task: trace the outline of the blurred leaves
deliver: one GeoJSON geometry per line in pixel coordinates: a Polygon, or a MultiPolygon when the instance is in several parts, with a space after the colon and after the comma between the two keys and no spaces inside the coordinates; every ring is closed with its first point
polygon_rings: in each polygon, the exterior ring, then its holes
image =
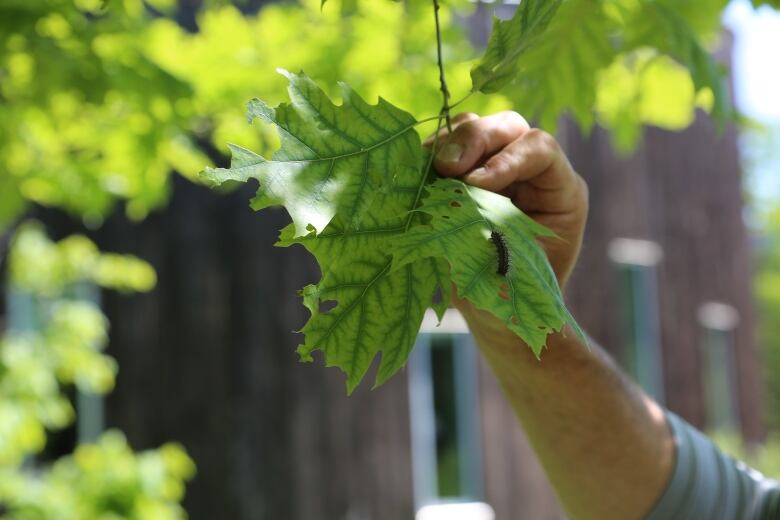
{"type": "MultiPolygon", "coordinates": [[[[278,140],[268,129],[255,129],[245,126],[240,109],[249,98],[258,97],[277,103],[286,83],[273,72],[279,66],[306,72],[330,85],[345,79],[371,100],[380,94],[420,115],[439,103],[430,4],[347,0],[350,16],[346,16],[336,0],[322,11],[318,0],[267,6],[256,16],[246,16],[233,6],[214,7],[199,14],[199,32],[191,35],[167,17],[151,18],[140,0],[114,1],[105,9],[101,0],[7,0],[0,7],[0,229],[12,221],[29,201],[63,208],[97,226],[119,201],[126,200],[126,213],[138,220],[167,200],[170,173],[174,170],[191,178],[231,141],[270,155],[278,140]]],[[[443,13],[445,47],[453,88],[467,91],[469,59],[473,52],[464,31],[454,25],[451,10],[443,13]]],[[[476,100],[464,109],[491,111],[508,107],[501,97],[476,100]]],[[[166,14],[170,1],[152,3],[155,9],[166,14]]]]}
{"type": "Polygon", "coordinates": [[[171,170],[188,159],[202,162],[206,158],[193,147],[171,145],[176,142],[188,142],[188,102],[192,88],[153,63],[143,45],[150,21],[141,0],[114,1],[110,9],[102,10],[103,1],[41,0],[11,0],[0,4],[0,181],[3,185],[3,209],[0,213],[0,228],[16,214],[6,209],[12,207],[18,211],[25,200],[59,207],[97,222],[112,209],[116,199],[127,199],[127,213],[134,218],[141,218],[165,201],[167,180],[171,170]]]}
{"type": "MultiPolygon", "coordinates": [[[[247,16],[232,6],[212,6],[198,15],[199,33],[188,33],[169,18],[174,1],[116,0],[106,6],[103,0],[6,0],[0,4],[0,229],[13,220],[29,201],[61,207],[96,225],[122,200],[129,215],[139,219],[166,202],[171,171],[193,178],[201,166],[220,156],[229,141],[266,155],[274,150],[279,140],[268,128],[251,128],[244,125],[240,107],[254,96],[273,104],[280,102],[286,84],[273,72],[278,66],[305,73],[330,86],[343,79],[371,102],[379,95],[420,119],[433,114],[440,103],[430,2],[398,2],[366,0],[331,0],[322,9],[321,0],[306,0],[264,7],[257,15],[247,16]]],[[[687,121],[694,104],[678,74],[662,75],[658,67],[646,72],[635,66],[652,48],[694,71],[695,91],[712,90],[713,112],[726,112],[717,80],[721,73],[700,51],[694,35],[709,39],[718,32],[719,14],[726,0],[705,0],[696,3],[667,0],[563,0],[554,17],[530,31],[518,21],[500,23],[484,60],[473,71],[492,70],[493,79],[478,87],[492,92],[501,86],[516,108],[553,130],[558,116],[567,111],[586,129],[596,120],[611,128],[624,148],[634,144],[643,123],[677,129],[687,121]],[[629,77],[638,98],[647,98],[662,83],[670,104],[642,101],[637,109],[613,85],[617,69],[629,77]],[[502,42],[514,46],[510,53],[496,52],[502,42]],[[621,103],[603,103],[616,93],[622,98],[621,103]]],[[[475,8],[470,1],[443,1],[444,54],[450,88],[456,100],[471,90],[470,75],[474,54],[464,25],[455,22],[454,11],[465,17],[475,8]]],[[[458,110],[490,112],[511,107],[505,96],[473,95],[458,110]]],[[[551,14],[558,2],[523,2],[520,12],[536,6],[551,14]]]]}
{"type": "Polygon", "coordinates": [[[39,468],[33,471],[21,462],[45,448],[47,430],[56,430],[68,426],[74,419],[74,408],[67,396],[67,388],[73,386],[83,393],[102,394],[111,390],[117,369],[115,360],[103,353],[108,337],[108,323],[97,304],[84,289],[92,285],[126,291],[148,291],[155,285],[155,272],[149,264],[131,256],[101,253],[92,242],[82,236],[72,236],[55,243],[47,238],[39,224],[27,223],[20,226],[12,242],[8,265],[11,294],[9,301],[9,327],[0,338],[0,502],[6,511],[2,518],[79,519],[107,518],[176,519],[185,517],[179,503],[183,493],[183,482],[194,474],[194,465],[179,446],[167,445],[158,450],[135,455],[118,432],[106,433],[97,444],[80,446],[73,456],[58,460],[51,469],[39,468]]]}
{"type": "Polygon", "coordinates": [[[774,208],[763,213],[760,217],[761,234],[757,243],[757,269],[752,282],[757,301],[758,319],[758,338],[765,360],[765,378],[768,389],[768,414],[770,421],[775,428],[780,428],[780,383],[777,376],[780,365],[780,323],[777,318],[780,307],[780,206],[775,202],[774,208]]]}
{"type": "Polygon", "coordinates": [[[0,501],[4,502],[9,511],[3,518],[20,519],[84,520],[89,519],[165,520],[177,520],[187,518],[179,503],[184,493],[184,482],[194,475],[196,467],[180,445],[167,444],[156,450],[138,453],[133,452],[120,432],[108,431],[94,444],[85,444],[78,447],[73,455],[61,458],[47,471],[40,475],[23,474],[0,467],[0,501]]]}
{"type": "Polygon", "coordinates": [[[717,36],[720,30],[719,19],[726,0],[708,0],[696,3],[667,0],[565,0],[561,2],[525,0],[510,21],[495,21],[493,35],[483,58],[472,71],[473,89],[485,92],[502,91],[542,127],[554,132],[561,114],[569,113],[585,132],[597,122],[611,130],[620,148],[628,150],[637,144],[642,124],[651,124],[669,129],[681,129],[688,125],[697,106],[705,107],[722,123],[732,115],[725,71],[702,46],[701,39],[717,36]],[[705,97],[708,103],[697,103],[705,97]],[[691,79],[694,93],[689,87],[691,79]]]}
{"type": "MultiPolygon", "coordinates": [[[[344,17],[339,7],[345,3],[331,0],[321,12],[319,0],[304,0],[297,4],[268,5],[256,16],[246,16],[232,6],[204,12],[199,16],[199,34],[185,34],[170,20],[157,20],[150,30],[147,46],[157,64],[194,88],[193,105],[196,114],[193,129],[220,150],[225,150],[227,143],[235,143],[268,157],[280,143],[272,128],[267,126],[251,128],[246,125],[243,110],[248,99],[259,98],[271,106],[283,102],[288,82],[274,71],[278,68],[304,73],[332,89],[325,92],[334,99],[340,98],[339,81],[346,82],[371,104],[380,96],[391,103],[402,107],[418,119],[429,116],[441,104],[435,49],[435,28],[431,20],[431,2],[400,2],[365,0],[348,0],[354,14],[344,17]]],[[[441,12],[448,78],[454,92],[468,92],[470,60],[474,54],[465,29],[455,24],[453,11],[446,9],[441,12]]],[[[509,108],[506,98],[478,96],[463,109],[485,112],[509,108]]]]}
{"type": "Polygon", "coordinates": [[[14,237],[8,263],[9,281],[12,293],[9,312],[10,327],[0,339],[0,417],[5,419],[0,421],[0,464],[18,464],[25,455],[39,451],[45,440],[44,428],[62,428],[73,420],[73,411],[63,391],[63,385],[75,385],[79,390],[90,393],[106,393],[113,387],[116,365],[114,360],[102,353],[107,341],[107,321],[95,302],[79,296],[80,290],[88,282],[111,289],[149,291],[155,284],[154,270],[146,263],[134,257],[100,253],[92,242],[81,236],[72,236],[56,243],[49,240],[38,224],[28,223],[21,226],[14,237]]]}
{"type": "Polygon", "coordinates": [[[741,461],[769,478],[777,480],[780,476],[780,437],[772,433],[761,445],[746,446],[739,434],[717,431],[708,433],[713,441],[724,453],[737,460],[741,461]]]}
{"type": "Polygon", "coordinates": [[[147,263],[133,256],[101,253],[89,239],[80,235],[74,235],[55,243],[48,239],[39,225],[29,223],[20,229],[16,236],[9,256],[10,260],[9,270],[11,283],[14,287],[31,293],[58,297],[68,285],[80,282],[89,281],[106,288],[124,291],[147,291],[152,289],[156,283],[156,275],[153,268],[147,263]]]}

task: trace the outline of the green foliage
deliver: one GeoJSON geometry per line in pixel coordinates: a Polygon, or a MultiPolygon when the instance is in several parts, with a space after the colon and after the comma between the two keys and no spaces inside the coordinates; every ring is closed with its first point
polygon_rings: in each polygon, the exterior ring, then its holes
{"type": "Polygon", "coordinates": [[[80,392],[103,394],[112,389],[117,368],[114,360],[102,352],[107,342],[107,321],[96,304],[78,295],[85,283],[126,291],[148,291],[155,283],[155,271],[145,262],[130,256],[100,253],[92,242],[81,236],[72,236],[56,243],[49,240],[39,225],[29,222],[21,226],[15,236],[9,256],[8,277],[16,301],[25,301],[27,310],[25,323],[12,322],[0,339],[0,503],[9,511],[4,518],[78,519],[103,517],[108,513],[123,518],[179,518],[183,516],[178,504],[185,479],[192,475],[192,463],[180,448],[172,445],[135,457],[119,433],[106,434],[97,445],[80,447],[72,458],[60,459],[52,469],[33,472],[21,466],[24,459],[41,451],[46,443],[46,430],[62,429],[73,421],[74,411],[66,393],[68,386],[75,386],[80,392]]]}
{"type": "Polygon", "coordinates": [[[710,437],[723,452],[735,459],[745,462],[748,466],[757,470],[769,478],[780,479],[780,438],[774,435],[770,437],[760,445],[754,446],[745,446],[740,435],[734,433],[718,432],[711,432],[710,437]]]}
{"type": "Polygon", "coordinates": [[[150,27],[144,4],[139,0],[112,2],[110,8],[103,10],[101,0],[11,0],[0,4],[0,182],[3,186],[0,229],[22,210],[26,201],[62,207],[95,223],[111,210],[116,199],[128,199],[127,212],[137,219],[166,200],[168,173],[180,166],[206,160],[193,148],[187,129],[191,88],[153,63],[144,44],[150,27]]]}
{"type": "MultiPolygon", "coordinates": [[[[473,303],[501,316],[539,354],[547,334],[571,320],[543,252],[534,241],[535,235],[548,233],[523,215],[507,198],[476,191],[462,191],[464,208],[456,215],[448,199],[444,204],[446,219],[452,214],[452,230],[446,230],[448,251],[422,245],[442,245],[428,227],[420,227],[423,218],[420,208],[423,192],[434,193],[443,183],[428,185],[430,160],[425,162],[414,118],[380,99],[378,105],[368,105],[347,86],[342,86],[343,105],[335,106],[308,77],[289,74],[291,103],[272,109],[257,100],[249,104],[249,120],[259,117],[278,126],[283,145],[270,161],[236,146],[231,169],[207,169],[203,174],[216,183],[257,177],[262,187],[252,206],[258,209],[274,204],[286,207],[294,223],[283,231],[281,245],[301,244],[316,257],[324,274],[321,282],[303,289],[304,302],[312,316],[303,329],[306,341],[299,349],[302,360],[311,360],[312,351],[323,350],[327,366],[337,366],[346,373],[349,392],[357,386],[378,353],[383,354],[375,384],[383,383],[406,363],[426,308],[433,306],[436,291],[446,294],[438,309],[447,308],[450,277],[443,257],[453,269],[453,279],[473,303]],[[508,304],[499,296],[502,291],[496,277],[484,277],[485,260],[471,261],[475,240],[483,242],[478,226],[466,232],[453,233],[464,225],[464,220],[501,224],[520,243],[511,250],[519,265],[508,279],[508,304]],[[401,262],[394,262],[392,254],[407,251],[401,262]],[[336,301],[336,306],[324,312],[320,307],[336,301]]],[[[424,206],[422,212],[435,213],[431,207],[424,206]]]]}
{"type": "Polygon", "coordinates": [[[21,227],[14,240],[14,244],[9,256],[9,272],[11,283],[18,289],[31,293],[54,297],[60,297],[67,288],[73,284],[88,281],[105,288],[123,291],[150,291],[156,283],[156,275],[154,270],[148,263],[131,256],[100,252],[90,240],[80,235],[72,235],[57,243],[50,242],[38,225],[28,224],[21,227]]]}
{"type": "MultiPolygon", "coordinates": [[[[306,340],[299,350],[302,360],[311,360],[314,350],[323,350],[327,366],[339,366],[347,375],[347,387],[352,392],[380,351],[382,356],[376,383],[381,384],[406,362],[425,308],[434,305],[433,296],[455,282],[463,296],[499,317],[539,355],[549,333],[575,323],[564,306],[558,285],[536,238],[550,233],[534,223],[505,198],[444,181],[435,182],[420,149],[415,117],[380,98],[377,105],[368,105],[352,89],[341,83],[342,104],[337,106],[307,76],[286,73],[291,102],[273,108],[257,99],[249,103],[249,121],[259,118],[276,126],[282,143],[270,161],[244,147],[232,146],[233,161],[230,169],[206,169],[203,175],[216,184],[255,178],[261,185],[252,207],[285,206],[294,223],[282,232],[281,246],[301,243],[318,259],[323,275],[322,281],[301,291],[311,317],[302,330],[306,340]],[[495,263],[486,239],[492,229],[507,233],[513,265],[505,280],[488,268],[495,263]]],[[[722,73],[702,48],[686,18],[692,11],[651,0],[524,0],[510,21],[497,21],[484,56],[471,71],[472,93],[505,90],[549,129],[565,111],[570,111],[585,129],[594,124],[601,78],[612,65],[645,61],[638,70],[624,66],[611,74],[628,76],[635,92],[615,102],[602,95],[602,109],[611,111],[603,119],[623,129],[625,146],[637,138],[642,117],[652,118],[656,111],[642,97],[644,88],[687,68],[695,90],[712,89],[716,115],[724,116],[725,91],[719,87],[722,73]],[[639,98],[641,109],[632,108],[639,98]]],[[[656,121],[668,122],[680,120],[673,108],[656,121]]],[[[682,111],[693,111],[694,95],[686,98],[682,111]]]]}
{"type": "MultiPolygon", "coordinates": [[[[270,72],[278,66],[306,72],[329,86],[343,79],[369,99],[380,95],[422,120],[439,101],[429,1],[400,3],[353,0],[326,3],[314,0],[265,7],[257,16],[243,16],[235,7],[214,7],[200,14],[198,34],[187,33],[166,17],[150,18],[141,0],[122,0],[105,5],[101,0],[8,0],[0,8],[0,229],[20,214],[28,201],[62,207],[96,225],[118,200],[127,200],[127,213],[138,219],[165,202],[171,170],[191,176],[208,160],[199,148],[208,142],[221,151],[229,141],[268,155],[278,142],[268,129],[250,129],[240,124],[240,107],[253,96],[274,104],[280,101],[285,81],[270,72]]],[[[639,110],[626,100],[618,106],[600,101],[622,93],[601,75],[605,38],[612,46],[629,27],[628,20],[644,20],[645,4],[662,6],[699,34],[712,34],[723,2],[711,0],[702,3],[616,0],[566,0],[538,39],[519,35],[527,47],[519,57],[514,50],[499,68],[520,73],[505,90],[523,112],[537,115],[543,126],[552,130],[556,116],[568,109],[585,125],[592,121],[594,106],[600,122],[614,129],[624,147],[634,143],[642,122],[677,128],[691,120],[683,114],[693,113],[685,75],[655,75],[654,88],[662,84],[670,95],[682,91],[688,101],[672,103],[672,108],[639,99],[654,92],[636,81],[639,110]],[[654,107],[668,115],[657,118],[654,107]]],[[[468,92],[473,53],[463,29],[454,23],[450,7],[468,15],[469,1],[443,1],[444,53],[451,90],[456,94],[468,92]]],[[[472,96],[458,109],[489,112],[510,107],[504,96],[472,96]]],[[[677,31],[655,15],[656,43],[673,40],[672,50],[682,45],[673,38],[677,31]]],[[[521,26],[516,18],[493,36],[496,42],[504,32],[510,44],[521,26]]],[[[171,12],[172,1],[148,2],[163,14],[171,12]]],[[[633,61],[632,55],[623,53],[605,65],[633,61]]],[[[528,2],[525,10],[558,2],[528,2]]],[[[629,66],[623,75],[636,76],[640,72],[629,66]]]]}
{"type": "Polygon", "coordinates": [[[712,114],[721,121],[730,115],[729,99],[724,72],[701,46],[697,34],[711,34],[719,25],[717,15],[726,3],[720,0],[708,0],[708,6],[662,0],[570,0],[559,2],[531,0],[522,3],[512,20],[495,22],[494,31],[484,57],[472,71],[473,89],[485,92],[503,91],[543,128],[554,131],[560,114],[569,112],[585,131],[589,130],[596,120],[614,131],[617,142],[623,150],[636,145],[641,124],[650,123],[670,128],[682,128],[690,122],[696,103],[684,90],[686,80],[692,78],[696,92],[712,92],[712,114]],[[672,97],[672,107],[646,103],[644,95],[657,95],[657,87],[682,83],[683,101],[672,97]],[[668,55],[691,74],[663,74],[664,70],[657,66],[647,69],[643,64],[649,57],[663,58],[668,55]],[[626,82],[630,82],[633,92],[622,90],[626,82]],[[617,71],[625,80],[615,84],[617,71]],[[660,107],[661,117],[649,108],[660,107]]]}
{"type": "Polygon", "coordinates": [[[768,421],[775,432],[780,431],[780,379],[776,376],[780,370],[780,322],[777,318],[780,313],[780,198],[780,180],[776,177],[780,163],[780,120],[773,123],[755,124],[742,130],[742,158],[746,179],[746,192],[752,218],[747,222],[753,226],[755,253],[755,266],[753,278],[753,293],[755,297],[757,343],[760,347],[763,361],[762,368],[766,390],[765,397],[765,410],[768,421]]]}
{"type": "MultiPolygon", "coordinates": [[[[259,114],[279,127],[283,145],[270,162],[243,149],[235,150],[232,169],[207,170],[206,175],[217,183],[252,174],[260,177],[262,193],[269,191],[278,203],[283,201],[294,222],[282,232],[282,245],[301,244],[314,254],[322,267],[323,278],[317,285],[304,288],[304,302],[313,315],[304,328],[307,342],[298,349],[302,358],[309,360],[314,350],[323,349],[328,365],[338,366],[346,373],[349,391],[353,390],[368,369],[376,354],[384,351],[376,384],[381,383],[403,366],[416,337],[425,309],[432,304],[435,291],[448,289],[446,269],[441,263],[426,259],[397,271],[391,271],[392,258],[388,249],[388,238],[407,231],[415,217],[410,211],[417,208],[426,176],[420,139],[415,130],[416,121],[408,114],[380,100],[377,105],[369,105],[350,89],[343,85],[343,105],[335,107],[321,90],[306,76],[289,74],[291,104],[272,109],[258,102],[250,103],[250,119],[259,114]],[[338,305],[328,312],[320,312],[320,306],[329,301],[338,301],[338,305]]],[[[270,197],[263,195],[256,207],[267,207],[270,197]]]]}
{"type": "Polygon", "coordinates": [[[396,267],[428,257],[445,258],[450,265],[452,280],[457,285],[460,296],[471,300],[477,307],[490,311],[526,342],[538,357],[549,333],[561,330],[567,322],[584,337],[571,315],[567,311],[554,274],[544,253],[535,242],[536,237],[555,237],[550,231],[519,211],[509,199],[500,195],[473,187],[452,179],[439,179],[425,187],[428,194],[418,210],[432,217],[429,225],[414,227],[398,238],[392,245],[396,267]],[[504,235],[509,257],[509,269],[505,277],[497,273],[497,251],[490,239],[491,231],[504,235]]]}
{"type": "Polygon", "coordinates": [[[523,1],[510,21],[502,21],[495,17],[490,40],[483,57],[471,71],[472,83],[472,91],[491,93],[499,91],[515,78],[523,67],[519,60],[529,49],[539,45],[540,41],[564,0],[553,0],[551,1],[523,1]]]}
{"type": "Polygon", "coordinates": [[[250,177],[259,180],[262,187],[251,206],[257,210],[274,205],[284,205],[292,217],[296,236],[304,235],[311,229],[321,232],[337,212],[347,217],[346,231],[358,229],[365,213],[380,189],[390,184],[395,176],[403,176],[398,170],[411,169],[413,177],[418,174],[421,151],[414,118],[380,99],[379,104],[371,107],[347,86],[342,83],[342,106],[335,106],[307,76],[282,72],[289,80],[290,104],[282,104],[275,109],[256,99],[249,103],[248,114],[250,122],[256,118],[275,125],[278,129],[282,145],[270,161],[245,149],[233,147],[233,163],[230,169],[207,169],[203,176],[219,183],[229,180],[245,181],[250,177]]]}
{"type": "Polygon", "coordinates": [[[613,62],[602,74],[601,82],[604,87],[597,90],[596,108],[600,121],[612,130],[613,141],[618,149],[629,152],[641,138],[642,126],[637,123],[642,122],[664,128],[679,129],[687,127],[694,121],[697,104],[706,105],[708,96],[706,91],[697,96],[690,74],[683,66],[666,56],[661,56],[648,49],[641,49],[622,60],[613,62]]]}
{"type": "Polygon", "coordinates": [[[96,443],[80,445],[72,456],[64,457],[55,462],[51,469],[39,475],[14,472],[0,466],[0,497],[10,512],[1,517],[15,520],[40,519],[73,520],[96,519],[160,520],[177,520],[187,518],[179,503],[184,493],[184,482],[194,475],[195,467],[180,445],[167,444],[156,450],[138,453],[132,451],[122,434],[116,431],[108,431],[96,443]]]}
{"type": "MultiPolygon", "coordinates": [[[[199,19],[200,32],[196,34],[183,33],[172,21],[158,20],[151,27],[147,45],[157,64],[194,88],[192,103],[197,116],[192,130],[222,151],[230,141],[268,157],[278,145],[278,138],[269,126],[246,127],[243,110],[248,99],[259,98],[271,107],[285,100],[287,79],[273,72],[278,68],[305,72],[325,86],[327,93],[336,99],[341,93],[338,83],[343,80],[372,104],[379,95],[420,119],[428,116],[432,107],[441,103],[434,49],[435,33],[429,2],[400,2],[365,0],[346,2],[329,2],[321,12],[318,0],[305,0],[298,4],[268,5],[255,17],[246,16],[231,6],[204,12],[199,19]],[[344,17],[341,10],[348,2],[353,14],[344,17]]],[[[453,23],[453,14],[448,10],[442,10],[444,52],[448,59],[447,71],[453,91],[464,92],[469,88],[468,72],[473,51],[463,28],[453,23]]],[[[508,109],[508,102],[501,96],[475,96],[462,109],[485,112],[508,109]]]]}
{"type": "Polygon", "coordinates": [[[777,371],[780,366],[780,323],[777,318],[780,307],[780,208],[776,207],[762,217],[762,239],[757,256],[757,268],[753,283],[754,292],[757,300],[758,320],[758,338],[765,360],[765,378],[768,384],[768,415],[774,428],[780,428],[780,385],[777,380],[777,371]]]}

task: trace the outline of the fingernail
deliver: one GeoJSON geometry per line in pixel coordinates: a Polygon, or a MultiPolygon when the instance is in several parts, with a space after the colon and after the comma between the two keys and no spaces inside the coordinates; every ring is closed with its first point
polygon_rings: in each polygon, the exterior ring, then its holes
{"type": "Polygon", "coordinates": [[[476,182],[478,183],[486,179],[490,174],[485,167],[480,167],[465,175],[464,180],[470,183],[476,182]]]}
{"type": "Polygon", "coordinates": [[[444,162],[455,163],[459,162],[463,154],[463,147],[456,143],[449,143],[445,145],[438,151],[437,156],[438,159],[444,162]]]}

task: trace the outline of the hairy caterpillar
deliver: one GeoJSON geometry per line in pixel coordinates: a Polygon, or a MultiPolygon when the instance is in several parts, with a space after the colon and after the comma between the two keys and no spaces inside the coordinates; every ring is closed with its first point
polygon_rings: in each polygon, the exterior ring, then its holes
{"type": "Polygon", "coordinates": [[[496,248],[498,263],[496,273],[502,276],[506,276],[510,267],[510,258],[505,236],[500,231],[492,231],[490,238],[496,248]]]}

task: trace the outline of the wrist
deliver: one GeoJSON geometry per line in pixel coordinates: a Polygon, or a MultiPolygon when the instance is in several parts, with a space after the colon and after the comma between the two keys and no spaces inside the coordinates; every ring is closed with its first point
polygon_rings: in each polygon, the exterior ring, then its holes
{"type": "Polygon", "coordinates": [[[493,367],[499,377],[503,375],[525,381],[530,379],[560,377],[561,373],[570,373],[595,355],[568,325],[561,331],[549,335],[546,344],[538,358],[533,352],[530,347],[500,321],[485,311],[479,310],[466,302],[457,306],[468,324],[479,350],[493,367]],[[502,375],[498,372],[509,372],[502,375]]]}

